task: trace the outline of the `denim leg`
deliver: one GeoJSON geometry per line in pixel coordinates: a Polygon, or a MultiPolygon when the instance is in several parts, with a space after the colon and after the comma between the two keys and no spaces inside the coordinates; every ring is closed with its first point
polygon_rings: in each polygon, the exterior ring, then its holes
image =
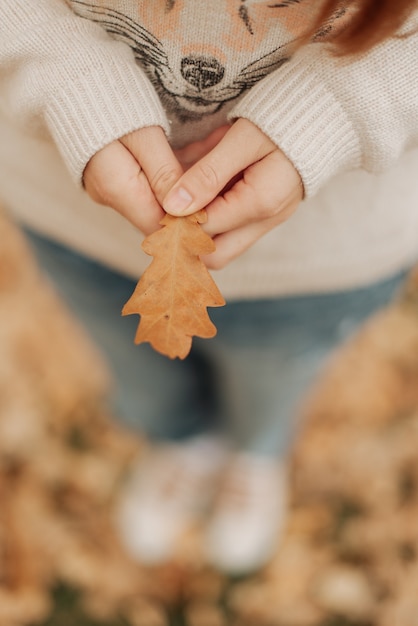
{"type": "Polygon", "coordinates": [[[367,288],[331,294],[228,303],[225,307],[210,310],[210,315],[218,329],[217,337],[209,340],[195,339],[191,354],[183,361],[172,361],[160,355],[147,345],[135,346],[133,340],[138,320],[137,316],[121,317],[120,311],[134,289],[134,282],[43,238],[29,233],[30,241],[41,265],[65,300],[107,357],[115,377],[114,407],[117,415],[152,438],[181,439],[219,426],[235,448],[267,454],[285,455],[297,431],[296,415],[299,404],[331,352],[377,310],[389,302],[405,277],[405,272],[367,288]]]}
{"type": "Polygon", "coordinates": [[[285,455],[297,431],[296,417],[299,405],[330,353],[347,338],[371,315],[390,301],[406,276],[404,272],[392,278],[369,287],[340,293],[232,303],[221,309],[212,310],[211,316],[218,329],[217,336],[202,346],[216,365],[214,374],[219,395],[220,419],[231,442],[238,448],[265,454],[285,455]]]}
{"type": "Polygon", "coordinates": [[[200,382],[207,380],[203,374],[205,366],[197,354],[183,361],[173,361],[156,353],[148,344],[137,346],[133,343],[139,316],[121,317],[121,309],[130,296],[135,286],[134,282],[63,247],[31,233],[26,234],[41,267],[50,278],[56,289],[106,357],[113,373],[115,382],[115,391],[112,398],[112,407],[117,415],[129,425],[154,438],[175,439],[195,434],[207,428],[206,422],[209,405],[206,399],[207,388],[200,382]]]}

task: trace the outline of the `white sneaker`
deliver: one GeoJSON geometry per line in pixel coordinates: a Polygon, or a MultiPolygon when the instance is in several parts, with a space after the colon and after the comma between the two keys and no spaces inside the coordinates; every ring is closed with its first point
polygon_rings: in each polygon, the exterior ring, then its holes
{"type": "Polygon", "coordinates": [[[281,537],[287,510],[287,473],[283,464],[279,464],[277,460],[252,454],[238,454],[225,474],[216,508],[207,529],[206,540],[206,552],[208,560],[216,567],[229,574],[241,575],[249,573],[263,566],[270,560],[281,537]]]}
{"type": "Polygon", "coordinates": [[[120,531],[123,542],[132,556],[148,565],[161,563],[170,558],[175,550],[176,543],[182,534],[201,515],[214,493],[216,479],[219,475],[226,457],[226,452],[220,441],[211,437],[204,436],[191,439],[187,444],[169,444],[156,447],[135,466],[131,476],[121,494],[117,509],[116,523],[120,531]]]}

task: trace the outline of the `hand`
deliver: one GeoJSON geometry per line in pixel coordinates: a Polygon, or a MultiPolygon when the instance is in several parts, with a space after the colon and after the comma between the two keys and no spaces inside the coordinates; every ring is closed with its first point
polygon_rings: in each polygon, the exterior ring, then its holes
{"type": "Polygon", "coordinates": [[[230,125],[224,125],[217,128],[206,137],[204,139],[191,143],[180,149],[173,151],[176,157],[185,171],[193,165],[213,149],[219,142],[230,128],[230,125]]]}
{"type": "Polygon", "coordinates": [[[95,154],[86,165],[83,178],[85,189],[92,199],[101,204],[112,207],[146,235],[160,228],[159,222],[165,213],[161,207],[162,200],[170,189],[181,176],[183,171],[166,138],[162,128],[155,126],[137,130],[109,144],[95,154]]]}
{"type": "Polygon", "coordinates": [[[163,208],[172,215],[189,215],[203,208],[207,210],[208,220],[203,228],[216,242],[216,251],[203,259],[210,269],[219,269],[238,256],[269,231],[288,218],[295,210],[303,198],[303,184],[298,172],[286,156],[264,133],[248,120],[238,119],[213,149],[190,168],[174,185],[162,202],[163,208]]]}

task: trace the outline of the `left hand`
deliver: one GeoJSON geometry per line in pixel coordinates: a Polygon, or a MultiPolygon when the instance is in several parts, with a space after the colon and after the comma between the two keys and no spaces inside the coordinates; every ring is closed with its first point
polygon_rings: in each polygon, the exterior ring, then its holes
{"type": "Polygon", "coordinates": [[[230,125],[224,125],[217,128],[213,131],[205,138],[189,144],[180,149],[174,150],[174,154],[185,172],[187,170],[208,153],[216,146],[230,128],[230,125]]]}
{"type": "Polygon", "coordinates": [[[288,218],[295,210],[303,198],[303,184],[298,171],[282,151],[257,126],[245,119],[238,119],[228,130],[224,129],[217,144],[206,154],[186,171],[170,190],[161,203],[165,211],[173,215],[189,215],[203,208],[207,209],[208,221],[202,228],[215,240],[216,251],[202,259],[210,269],[220,269],[241,254],[265,234],[288,218]]]}

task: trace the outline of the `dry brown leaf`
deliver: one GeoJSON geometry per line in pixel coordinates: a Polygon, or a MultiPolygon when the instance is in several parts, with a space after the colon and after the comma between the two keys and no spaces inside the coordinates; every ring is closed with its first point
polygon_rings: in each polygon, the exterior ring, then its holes
{"type": "MultiPolygon", "coordinates": [[[[204,527],[197,525],[180,542],[174,559],[163,567],[145,568],[126,554],[113,526],[118,497],[110,493],[125,477],[128,467],[150,444],[144,440],[139,443],[103,410],[103,384],[94,383],[98,365],[81,333],[73,332],[71,319],[40,279],[33,260],[24,253],[12,227],[0,214],[0,343],[2,347],[0,362],[0,626],[25,626],[46,621],[51,610],[50,589],[58,581],[81,592],[81,607],[93,621],[118,616],[133,624],[160,626],[168,622],[170,613],[181,609],[190,626],[223,623],[238,626],[310,626],[337,622],[336,610],[346,623],[367,623],[371,626],[417,626],[418,602],[418,542],[416,521],[418,516],[418,387],[416,383],[418,374],[418,283],[384,315],[379,315],[360,337],[325,374],[326,380],[306,415],[308,425],[300,435],[296,457],[293,453],[290,515],[281,545],[267,570],[245,581],[231,581],[202,563],[204,527]]],[[[68,607],[68,622],[73,616],[72,607],[68,607]]]]}
{"type": "Polygon", "coordinates": [[[132,295],[123,308],[122,315],[140,314],[140,321],[134,343],[149,342],[155,350],[169,357],[184,359],[190,351],[193,335],[208,339],[216,334],[216,328],[209,318],[206,307],[215,307],[224,305],[225,301],[200,257],[215,250],[214,242],[200,227],[207,220],[206,212],[203,210],[190,216],[182,217],[165,216],[160,222],[164,227],[146,238],[142,246],[145,252],[155,258],[144,273],[132,295]]]}

